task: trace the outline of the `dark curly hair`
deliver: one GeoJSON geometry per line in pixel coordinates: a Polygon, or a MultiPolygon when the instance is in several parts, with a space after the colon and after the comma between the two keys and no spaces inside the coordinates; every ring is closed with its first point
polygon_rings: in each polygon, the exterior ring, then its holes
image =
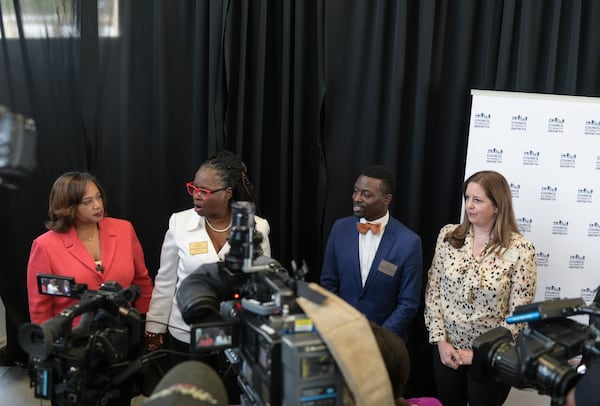
{"type": "MultiPolygon", "coordinates": [[[[408,381],[410,370],[410,358],[404,341],[401,337],[377,324],[369,320],[370,326],[376,340],[389,376],[395,400],[396,399],[403,397],[405,388],[408,381]]],[[[406,401],[402,402],[397,402],[397,404],[407,404],[406,401]]]]}

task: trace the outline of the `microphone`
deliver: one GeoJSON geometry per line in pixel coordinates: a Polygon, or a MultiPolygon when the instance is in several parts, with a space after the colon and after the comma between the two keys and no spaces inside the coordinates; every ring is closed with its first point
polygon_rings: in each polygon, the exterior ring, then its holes
{"type": "Polygon", "coordinates": [[[226,390],[223,383],[217,373],[208,365],[199,361],[193,361],[189,360],[178,364],[167,372],[158,383],[151,395],[143,404],[145,406],[177,406],[181,405],[190,406],[229,406],[226,390]]]}

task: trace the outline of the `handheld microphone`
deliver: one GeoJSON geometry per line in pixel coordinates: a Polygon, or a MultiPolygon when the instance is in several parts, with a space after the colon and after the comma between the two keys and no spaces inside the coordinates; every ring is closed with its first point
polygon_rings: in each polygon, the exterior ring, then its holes
{"type": "Polygon", "coordinates": [[[159,382],[151,395],[143,404],[145,406],[177,406],[181,405],[190,406],[225,406],[229,405],[226,390],[223,383],[217,373],[210,367],[206,364],[199,361],[184,361],[174,367],[165,374],[159,382]]]}

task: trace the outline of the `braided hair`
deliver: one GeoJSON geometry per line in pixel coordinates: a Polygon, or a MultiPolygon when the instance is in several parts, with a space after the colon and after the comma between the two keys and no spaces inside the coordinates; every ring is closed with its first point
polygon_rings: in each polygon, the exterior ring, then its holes
{"type": "Polygon", "coordinates": [[[230,187],[232,190],[232,202],[239,201],[247,201],[256,203],[253,186],[248,177],[246,164],[235,154],[227,150],[223,150],[211,156],[202,164],[201,168],[207,168],[212,169],[218,172],[221,178],[220,186],[225,187],[230,187]]]}

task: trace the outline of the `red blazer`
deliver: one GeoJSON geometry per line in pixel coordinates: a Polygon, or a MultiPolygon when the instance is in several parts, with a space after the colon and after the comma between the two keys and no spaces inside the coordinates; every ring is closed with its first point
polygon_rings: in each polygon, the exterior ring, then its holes
{"type": "Polygon", "coordinates": [[[101,284],[111,281],[117,281],[124,289],[134,284],[140,288],[141,294],[134,306],[142,313],[146,313],[148,309],[153,287],[145,262],[142,248],[132,225],[129,221],[113,218],[105,218],[99,222],[99,227],[103,272],[97,272],[94,260],[78,237],[74,227],[64,234],[53,231],[48,231],[36,238],[33,242],[28,262],[27,277],[30,316],[33,323],[42,323],[58,314],[64,309],[78,302],[74,299],[39,294],[36,275],[40,273],[74,277],[77,284],[87,284],[88,290],[98,290],[101,284]]]}

